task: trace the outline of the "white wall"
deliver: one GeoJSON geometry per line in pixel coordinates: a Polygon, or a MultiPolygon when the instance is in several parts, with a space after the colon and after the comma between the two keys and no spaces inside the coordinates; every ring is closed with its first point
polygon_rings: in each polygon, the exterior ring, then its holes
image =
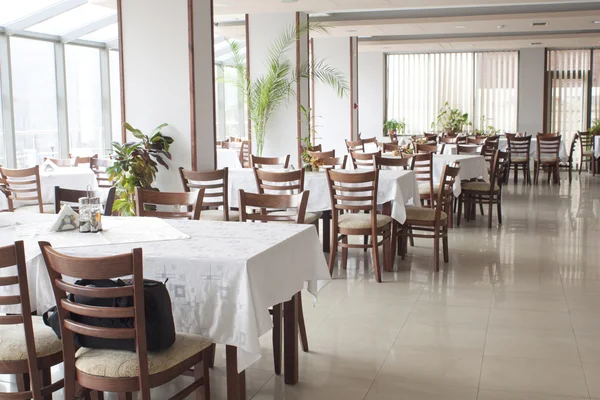
{"type": "MultiPolygon", "coordinates": [[[[168,162],[170,168],[167,172],[164,167],[160,167],[155,186],[164,191],[181,191],[181,185],[177,169],[179,167],[191,168],[191,158],[190,61],[188,42],[188,15],[187,2],[163,0],[128,0],[122,2],[123,36],[124,80],[126,121],[147,134],[158,125],[164,122],[169,124],[163,133],[174,138],[171,150],[173,160],[168,162]]],[[[199,137],[198,147],[203,150],[199,156],[199,166],[214,167],[214,141],[208,141],[215,134],[204,129],[202,133],[205,137],[199,137]]],[[[211,110],[211,103],[206,100],[211,98],[212,92],[205,87],[207,81],[212,81],[212,70],[205,68],[203,72],[206,76],[204,80],[196,76],[196,91],[200,85],[204,85],[204,91],[200,93],[196,100],[198,106],[211,110]]],[[[194,2],[194,14],[196,20],[204,20],[202,14],[210,13],[210,2],[194,2]]],[[[194,27],[197,33],[204,33],[204,40],[212,46],[212,37],[198,27],[194,27]]],[[[206,119],[211,113],[207,112],[197,117],[206,119]]]]}
{"type": "MultiPolygon", "coordinates": [[[[313,114],[316,118],[316,124],[317,138],[314,144],[321,144],[325,151],[336,149],[336,156],[342,156],[347,154],[345,140],[351,140],[352,106],[350,95],[340,98],[335,90],[326,84],[315,81],[314,88],[314,95],[313,114]]],[[[327,37],[313,39],[314,60],[325,59],[326,64],[336,68],[343,73],[349,83],[351,78],[351,55],[350,38],[340,38],[327,37]]]]}
{"type": "Polygon", "coordinates": [[[385,57],[384,53],[370,52],[360,52],[358,58],[358,93],[359,131],[364,139],[375,136],[381,138],[383,135],[383,126],[385,115],[385,57]]]}
{"type": "Polygon", "coordinates": [[[525,132],[534,135],[538,132],[542,132],[544,123],[544,99],[545,49],[541,48],[536,48],[532,49],[521,49],[519,57],[519,80],[518,84],[519,88],[518,101],[518,132],[525,132]]]}

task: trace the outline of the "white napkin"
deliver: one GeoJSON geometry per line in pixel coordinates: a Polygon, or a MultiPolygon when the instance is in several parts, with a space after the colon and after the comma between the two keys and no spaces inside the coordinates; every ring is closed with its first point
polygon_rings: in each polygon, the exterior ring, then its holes
{"type": "Polygon", "coordinates": [[[52,172],[59,168],[56,164],[49,159],[46,159],[43,163],[40,169],[43,172],[52,172]]]}
{"type": "Polygon", "coordinates": [[[54,232],[58,232],[78,229],[79,223],[79,216],[68,204],[63,206],[57,217],[57,218],[53,225],[51,226],[50,231],[54,232]]]}

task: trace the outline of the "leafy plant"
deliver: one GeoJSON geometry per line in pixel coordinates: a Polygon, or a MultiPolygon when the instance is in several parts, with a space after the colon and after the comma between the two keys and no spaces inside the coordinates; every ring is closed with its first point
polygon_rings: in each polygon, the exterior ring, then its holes
{"type": "Polygon", "coordinates": [[[473,124],[469,120],[469,113],[462,113],[459,109],[455,108],[451,108],[447,101],[439,111],[436,121],[432,125],[432,129],[438,127],[444,130],[449,131],[453,133],[461,132],[465,126],[469,126],[473,124]]]}
{"type": "Polygon", "coordinates": [[[391,132],[399,132],[402,134],[406,133],[405,132],[406,124],[403,119],[401,122],[394,119],[390,120],[389,120],[384,123],[384,136],[388,136],[390,131],[391,132]]]}
{"type": "Polygon", "coordinates": [[[164,123],[155,128],[150,135],[144,135],[141,130],[132,127],[128,122],[123,125],[133,136],[142,142],[126,143],[122,145],[117,142],[112,142],[114,164],[106,169],[109,178],[116,186],[116,199],[113,206],[113,211],[117,211],[121,215],[131,216],[135,214],[135,188],[139,187],[144,189],[155,190],[152,186],[157,174],[159,164],[169,170],[169,167],[163,158],[172,159],[169,149],[174,140],[170,137],[162,135],[161,130],[169,124],[164,123]]]}
{"type": "Polygon", "coordinates": [[[304,121],[309,127],[309,135],[305,137],[298,138],[301,144],[303,151],[301,156],[303,164],[307,165],[311,163],[312,158],[307,152],[313,150],[313,136],[316,140],[317,136],[316,126],[317,127],[315,122],[317,117],[312,115],[312,109],[308,107],[308,109],[301,105],[301,111],[304,121]]]}
{"type": "Polygon", "coordinates": [[[479,121],[479,128],[475,129],[473,133],[480,135],[494,135],[499,134],[500,130],[491,125],[486,125],[487,121],[486,115],[482,115],[479,121]]]}
{"type": "Polygon", "coordinates": [[[600,120],[596,119],[598,120],[595,120],[589,130],[589,134],[590,133],[593,135],[600,135],[600,120]]]}
{"type": "MultiPolygon", "coordinates": [[[[349,92],[349,85],[343,73],[334,67],[327,65],[323,59],[316,59],[310,62],[304,62],[296,69],[286,54],[299,41],[302,34],[309,32],[327,33],[327,28],[320,23],[310,22],[299,26],[294,25],[285,30],[268,48],[265,62],[266,72],[250,81],[247,75],[246,61],[238,42],[228,40],[233,56],[232,63],[237,72],[237,78],[231,82],[243,91],[248,103],[249,116],[256,141],[257,155],[262,155],[269,128],[270,121],[278,108],[297,95],[294,88],[298,80],[312,78],[333,87],[341,98],[349,92]]],[[[218,80],[225,80],[224,67],[220,64],[218,72],[218,80]]]]}

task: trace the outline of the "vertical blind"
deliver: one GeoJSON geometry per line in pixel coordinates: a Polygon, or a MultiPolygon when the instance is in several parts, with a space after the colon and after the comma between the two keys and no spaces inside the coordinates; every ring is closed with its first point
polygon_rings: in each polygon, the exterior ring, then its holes
{"type": "Polygon", "coordinates": [[[402,54],[387,55],[387,119],[405,120],[408,133],[419,133],[430,131],[432,122],[436,120],[439,110],[447,102],[452,107],[468,113],[476,129],[491,125],[498,129],[509,131],[516,131],[517,116],[518,52],[489,52],[483,53],[465,52],[461,53],[402,54]]]}

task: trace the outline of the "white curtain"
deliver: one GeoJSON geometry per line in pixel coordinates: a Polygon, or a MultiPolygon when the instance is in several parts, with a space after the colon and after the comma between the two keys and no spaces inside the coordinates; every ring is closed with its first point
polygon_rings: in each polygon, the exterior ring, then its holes
{"type": "Polygon", "coordinates": [[[461,53],[403,54],[387,55],[387,119],[405,120],[408,133],[419,133],[431,131],[431,125],[436,119],[440,108],[447,102],[452,107],[468,113],[475,128],[479,128],[481,116],[486,115],[485,126],[490,125],[505,131],[516,131],[517,114],[518,52],[502,52],[482,53],[467,52],[461,53]]]}

